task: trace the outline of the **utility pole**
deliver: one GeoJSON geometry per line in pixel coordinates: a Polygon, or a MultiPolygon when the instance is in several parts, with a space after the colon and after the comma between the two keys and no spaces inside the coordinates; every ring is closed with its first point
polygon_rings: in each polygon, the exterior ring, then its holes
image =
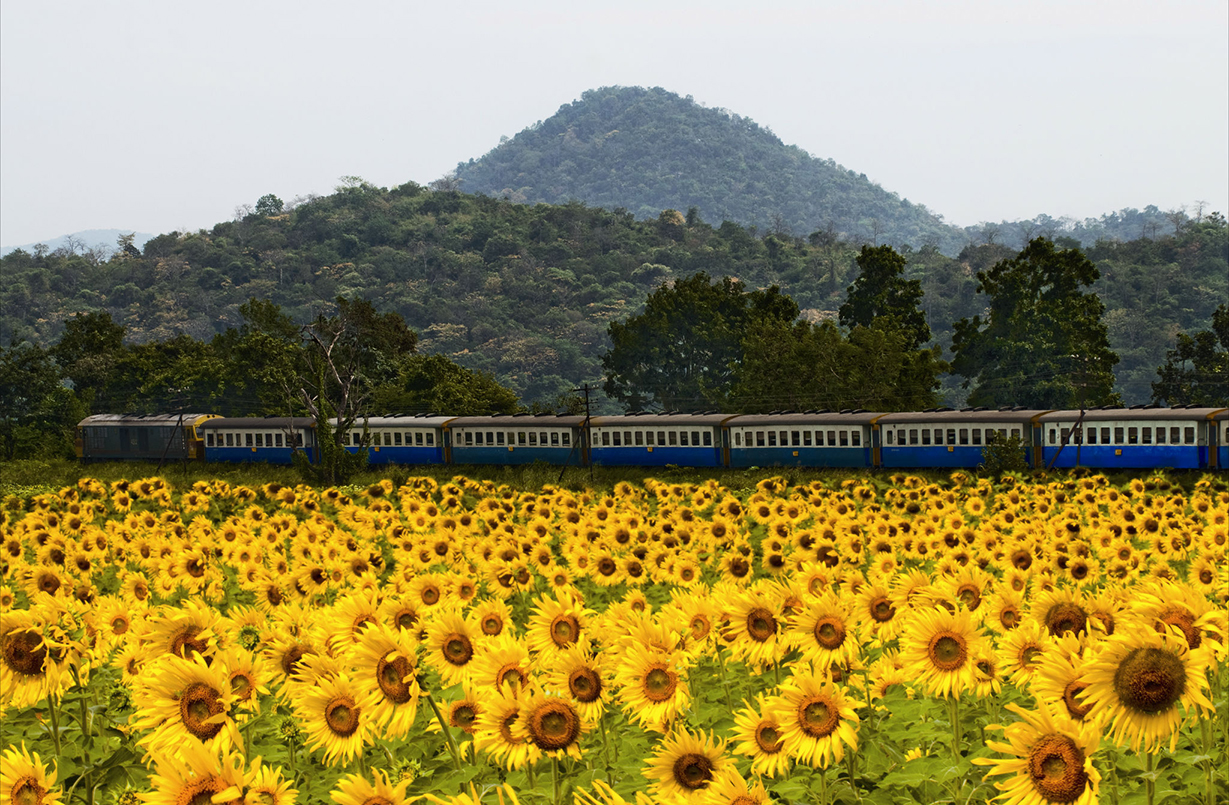
{"type": "MultiPolygon", "coordinates": [[[[583,391],[585,402],[585,418],[581,428],[581,437],[573,448],[579,453],[579,461],[586,462],[585,446],[590,444],[591,430],[590,387],[587,381],[582,387],[572,389],[573,393],[583,391]]],[[[561,483],[571,457],[571,450],[563,465],[557,483],[561,483]]],[[[594,482],[594,478],[592,462],[588,460],[591,486],[594,482]]]]}

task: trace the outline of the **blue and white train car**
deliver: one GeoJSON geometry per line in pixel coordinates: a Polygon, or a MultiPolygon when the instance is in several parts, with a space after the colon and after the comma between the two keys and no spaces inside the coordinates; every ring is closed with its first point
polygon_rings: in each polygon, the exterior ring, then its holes
{"type": "Polygon", "coordinates": [[[1046,411],[1017,408],[986,409],[969,408],[961,410],[943,409],[921,412],[905,412],[885,414],[877,418],[880,443],[880,466],[886,469],[941,468],[976,468],[984,462],[984,450],[993,433],[1006,437],[1018,437],[1024,441],[1024,456],[1029,466],[1035,466],[1037,436],[1035,432],[1036,420],[1046,411]]]}
{"type": "Polygon", "coordinates": [[[1039,418],[1044,441],[1042,466],[1062,468],[1085,466],[1103,469],[1130,469],[1153,468],[1198,469],[1216,467],[1219,456],[1217,445],[1219,416],[1228,409],[1200,407],[1163,408],[1151,406],[1138,406],[1130,408],[1100,408],[1086,410],[1083,415],[1077,410],[1051,412],[1039,418]]]}
{"type": "Polygon", "coordinates": [[[525,464],[540,461],[558,465],[583,466],[587,459],[583,439],[584,416],[540,414],[453,417],[443,426],[447,438],[448,462],[452,464],[525,464]]]}
{"type": "MultiPolygon", "coordinates": [[[[356,453],[362,444],[367,447],[368,465],[394,464],[405,465],[436,465],[445,463],[445,426],[453,417],[429,415],[371,417],[356,422],[352,430],[341,435],[341,442],[349,452],[356,453]]],[[[332,426],[337,428],[337,420],[333,419],[332,426]]]]}
{"type": "Polygon", "coordinates": [[[724,461],[723,424],[732,417],[728,414],[674,414],[647,413],[616,416],[601,416],[590,419],[590,460],[594,466],[664,466],[669,464],[693,467],[723,467],[724,461]]]}
{"type": "Polygon", "coordinates": [[[274,464],[292,464],[292,454],[297,450],[305,453],[310,462],[317,461],[315,421],[309,417],[224,417],[211,419],[196,427],[203,436],[205,444],[205,457],[207,461],[243,463],[248,462],[262,462],[274,464]]]}
{"type": "Polygon", "coordinates": [[[1222,409],[1214,414],[1210,419],[1212,436],[1216,446],[1215,452],[1210,450],[1210,454],[1216,457],[1215,469],[1223,471],[1229,470],[1229,409],[1222,409]]]}
{"type": "Polygon", "coordinates": [[[873,422],[882,414],[860,410],[843,412],[819,412],[737,416],[729,420],[726,426],[729,442],[729,466],[737,468],[787,466],[814,467],[872,467],[874,460],[873,422]]]}

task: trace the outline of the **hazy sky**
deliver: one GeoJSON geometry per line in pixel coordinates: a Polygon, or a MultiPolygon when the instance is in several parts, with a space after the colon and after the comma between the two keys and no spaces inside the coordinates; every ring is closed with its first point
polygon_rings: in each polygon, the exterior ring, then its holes
{"type": "Polygon", "coordinates": [[[268,192],[284,198],[331,191],[342,175],[357,175],[380,186],[431,181],[598,86],[657,86],[751,118],[816,156],[833,159],[961,225],[1037,215],[1088,217],[1127,207],[1192,205],[1197,200],[1229,213],[1229,4],[1224,0],[1112,1],[748,2],[398,2],[57,2],[6,0],[0,6],[0,244],[20,244],[96,227],[155,232],[207,228],[268,192]]]}

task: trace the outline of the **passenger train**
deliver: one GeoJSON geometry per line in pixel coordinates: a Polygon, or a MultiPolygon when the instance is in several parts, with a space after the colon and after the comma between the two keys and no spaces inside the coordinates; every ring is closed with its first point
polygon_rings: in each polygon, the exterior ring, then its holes
{"type": "MultiPolygon", "coordinates": [[[[719,468],[786,467],[891,469],[976,468],[983,463],[985,446],[997,435],[1020,438],[1026,464],[1033,468],[1160,469],[1225,470],[1229,465],[1229,408],[1136,406],[1085,410],[937,409],[919,412],[876,413],[863,410],[792,412],[752,415],[655,413],[597,416],[530,414],[455,417],[431,415],[369,417],[351,432],[340,434],[341,443],[353,452],[365,447],[371,465],[510,465],[541,462],[561,466],[678,466],[719,468]]],[[[319,460],[315,424],[307,417],[233,418],[207,414],[93,415],[78,423],[76,453],[84,461],[118,460],[292,463],[292,453],[300,451],[311,461],[319,460]]]]}

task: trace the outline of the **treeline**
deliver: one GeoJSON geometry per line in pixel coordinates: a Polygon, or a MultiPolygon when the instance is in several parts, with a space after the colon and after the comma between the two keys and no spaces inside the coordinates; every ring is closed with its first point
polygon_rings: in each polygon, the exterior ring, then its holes
{"type": "MultiPolygon", "coordinates": [[[[132,345],[172,343],[181,336],[200,344],[244,324],[241,308],[252,298],[270,300],[298,326],[313,321],[339,297],[368,300],[378,311],[398,314],[418,337],[417,350],[487,374],[527,404],[547,404],[584,382],[599,383],[605,375],[601,357],[611,348],[608,324],[638,314],[651,293],[699,273],[738,279],[745,289],[780,287],[808,322],[835,321],[856,278],[861,244],[822,227],[803,237],[753,230],[730,222],[707,224],[696,210],[667,210],[651,220],[574,203],[561,206],[527,205],[410,184],[386,190],[352,178],[328,196],[285,204],[271,195],[211,230],[160,235],[140,249],[122,240],[115,251],[18,250],[0,259],[0,344],[16,337],[48,349],[63,337],[68,322],[78,313],[107,313],[132,345]]],[[[1208,329],[1216,306],[1229,296],[1229,234],[1223,217],[1215,214],[1184,222],[1174,234],[1122,243],[1101,242],[1085,251],[1101,275],[1091,288],[1104,303],[1110,348],[1119,355],[1115,388],[1129,404],[1149,401],[1155,372],[1180,334],[1208,329]]],[[[985,314],[991,302],[978,291],[977,273],[1015,256],[1023,245],[994,240],[967,247],[954,259],[932,246],[895,245],[906,264],[904,278],[921,283],[919,308],[944,359],[950,361],[954,322],[985,314]]],[[[938,395],[951,405],[968,399],[961,378],[943,377],[938,395]]],[[[1061,249],[1079,245],[1057,236],[1061,249]]]]}

